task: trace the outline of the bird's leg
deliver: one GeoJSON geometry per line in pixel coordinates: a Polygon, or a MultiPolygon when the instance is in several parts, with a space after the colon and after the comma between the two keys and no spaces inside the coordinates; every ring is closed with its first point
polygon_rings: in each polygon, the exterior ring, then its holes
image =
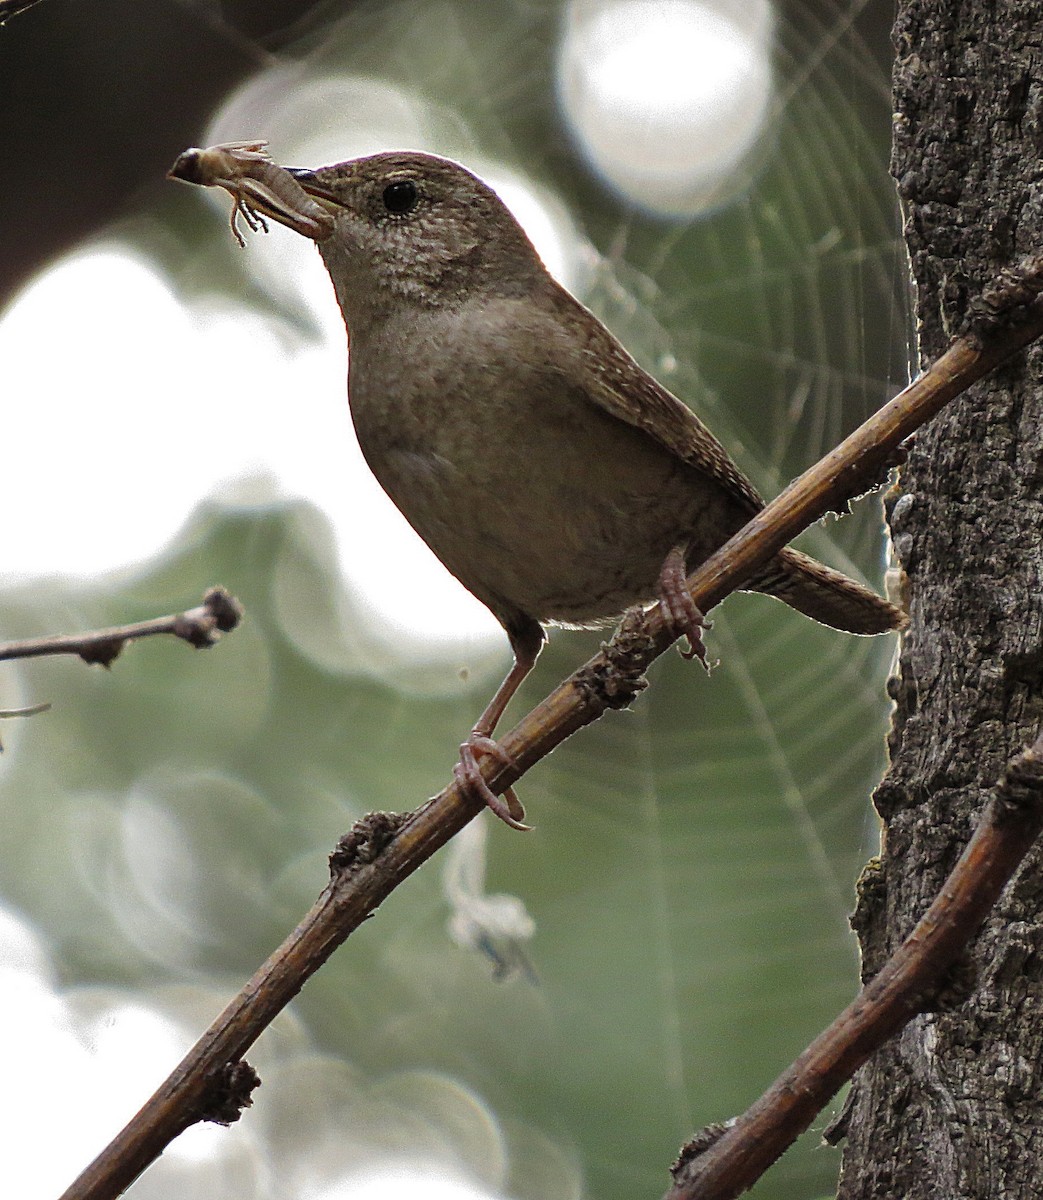
{"type": "Polygon", "coordinates": [[[664,561],[657,585],[657,589],[664,618],[667,628],[677,636],[685,636],[688,641],[688,650],[680,649],[681,656],[689,660],[697,656],[705,669],[709,670],[706,651],[700,632],[710,625],[693,601],[686,585],[687,576],[686,555],[683,547],[677,546],[672,549],[664,561]]]}
{"type": "Polygon", "coordinates": [[[512,788],[507,788],[501,797],[492,792],[479,767],[478,758],[484,756],[494,757],[501,765],[514,766],[514,762],[491,736],[513,695],[534,666],[544,640],[543,630],[536,621],[531,621],[521,628],[507,630],[515,658],[515,662],[477,722],[468,738],[460,747],[460,759],[454,770],[455,777],[497,816],[512,828],[528,832],[531,827],[523,823],[524,809],[512,788]]]}

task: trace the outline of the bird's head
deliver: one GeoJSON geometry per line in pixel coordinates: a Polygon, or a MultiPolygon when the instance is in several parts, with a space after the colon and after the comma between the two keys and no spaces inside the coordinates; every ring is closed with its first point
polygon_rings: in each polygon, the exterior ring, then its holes
{"type": "Polygon", "coordinates": [[[495,192],[475,175],[451,160],[415,152],[393,152],[357,159],[311,171],[291,170],[298,183],[334,217],[333,232],[317,241],[349,325],[361,305],[377,311],[404,305],[451,307],[479,296],[525,295],[545,270],[525,232],[495,192]]]}

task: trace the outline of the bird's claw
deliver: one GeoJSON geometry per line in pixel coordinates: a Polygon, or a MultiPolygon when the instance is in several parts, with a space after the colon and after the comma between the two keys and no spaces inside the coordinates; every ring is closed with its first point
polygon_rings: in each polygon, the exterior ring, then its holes
{"type": "Polygon", "coordinates": [[[661,572],[658,586],[660,602],[666,627],[678,637],[685,637],[688,642],[688,649],[679,648],[679,652],[687,661],[697,657],[705,669],[710,671],[706,649],[701,636],[702,630],[710,628],[710,624],[694,602],[686,585],[686,572],[683,552],[677,548],[668,555],[661,572]]]}
{"type": "Polygon", "coordinates": [[[460,747],[460,758],[454,769],[454,777],[500,819],[511,828],[520,831],[531,831],[533,827],[524,823],[525,812],[513,788],[508,787],[500,797],[491,790],[478,765],[478,756],[485,755],[493,757],[502,765],[509,767],[515,766],[514,762],[498,743],[488,736],[475,732],[460,747]]]}

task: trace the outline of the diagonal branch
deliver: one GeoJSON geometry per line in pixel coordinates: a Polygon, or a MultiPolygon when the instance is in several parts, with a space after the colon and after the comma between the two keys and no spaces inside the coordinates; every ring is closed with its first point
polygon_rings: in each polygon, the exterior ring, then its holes
{"type": "MultiPolygon", "coordinates": [[[[251,1075],[241,1058],[259,1035],[344,940],[404,880],[482,810],[483,803],[453,783],[415,813],[402,816],[375,813],[359,822],[331,855],[331,880],[303,920],[225,1009],[142,1109],[64,1194],[61,1200],[113,1200],[186,1128],[200,1119],[229,1123],[249,1101],[251,1075]]],[[[1043,302],[1027,304],[1015,326],[1005,310],[1024,303],[1043,288],[1043,259],[1027,262],[1014,283],[1026,293],[1001,288],[974,329],[957,339],[933,365],[837,448],[792,484],[687,580],[695,604],[705,613],[741,584],[806,526],[880,480],[901,442],[957,395],[1043,332],[1043,302]]],[[[643,686],[646,667],[672,643],[657,607],[629,613],[610,643],[563,683],[500,741],[510,766],[488,757],[482,760],[492,790],[501,792],[569,736],[602,715],[607,708],[625,707],[643,686]]]]}
{"type": "Polygon", "coordinates": [[[19,15],[40,2],[40,0],[0,0],[0,25],[4,24],[13,16],[19,15]]]}
{"type": "MultiPolygon", "coordinates": [[[[1023,347],[1043,335],[1043,300],[1026,307],[1015,325],[994,318],[1012,304],[1023,304],[1027,287],[1035,294],[1043,289],[1043,254],[1025,261],[1015,278],[1000,277],[978,300],[988,310],[932,364],[906,388],[780,494],[688,578],[689,591],[697,608],[705,614],[744,582],[798,534],[829,511],[842,511],[851,497],[863,493],[881,480],[903,440],[940,411],[944,406],[1023,347]]],[[[673,642],[657,605],[643,615],[630,613],[610,644],[561,685],[499,742],[518,768],[498,767],[488,780],[494,791],[502,790],[574,732],[599,717],[606,707],[624,707],[643,685],[642,671],[673,642]]]]}
{"type": "Polygon", "coordinates": [[[939,1006],[951,970],[1043,829],[1043,731],[1031,746],[1010,761],[966,848],[932,904],[905,941],[852,1002],[745,1113],[730,1124],[708,1127],[684,1147],[673,1169],[675,1182],[664,1200],[733,1200],[755,1183],[808,1126],[827,1103],[881,1045],[916,1016],[939,1006]]]}
{"type": "Polygon", "coordinates": [[[71,635],[59,635],[0,643],[0,660],[67,654],[75,654],[88,663],[99,663],[107,668],[118,657],[127,641],[160,634],[171,634],[198,648],[206,648],[214,644],[222,633],[230,632],[240,623],[243,611],[239,601],[223,588],[214,586],[206,592],[200,605],[180,613],[116,627],[71,635]]]}

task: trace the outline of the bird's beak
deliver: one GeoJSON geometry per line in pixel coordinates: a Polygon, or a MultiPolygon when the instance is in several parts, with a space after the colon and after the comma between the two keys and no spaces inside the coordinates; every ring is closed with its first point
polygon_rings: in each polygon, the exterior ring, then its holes
{"type": "Polygon", "coordinates": [[[335,214],[340,205],[336,197],[333,193],[318,182],[314,171],[306,168],[284,167],[283,169],[297,181],[308,195],[322,203],[335,214]]]}
{"type": "Polygon", "coordinates": [[[300,168],[276,167],[262,180],[255,180],[249,194],[249,204],[256,211],[315,241],[322,241],[332,233],[334,219],[341,206],[333,193],[316,180],[314,172],[300,168]]]}

